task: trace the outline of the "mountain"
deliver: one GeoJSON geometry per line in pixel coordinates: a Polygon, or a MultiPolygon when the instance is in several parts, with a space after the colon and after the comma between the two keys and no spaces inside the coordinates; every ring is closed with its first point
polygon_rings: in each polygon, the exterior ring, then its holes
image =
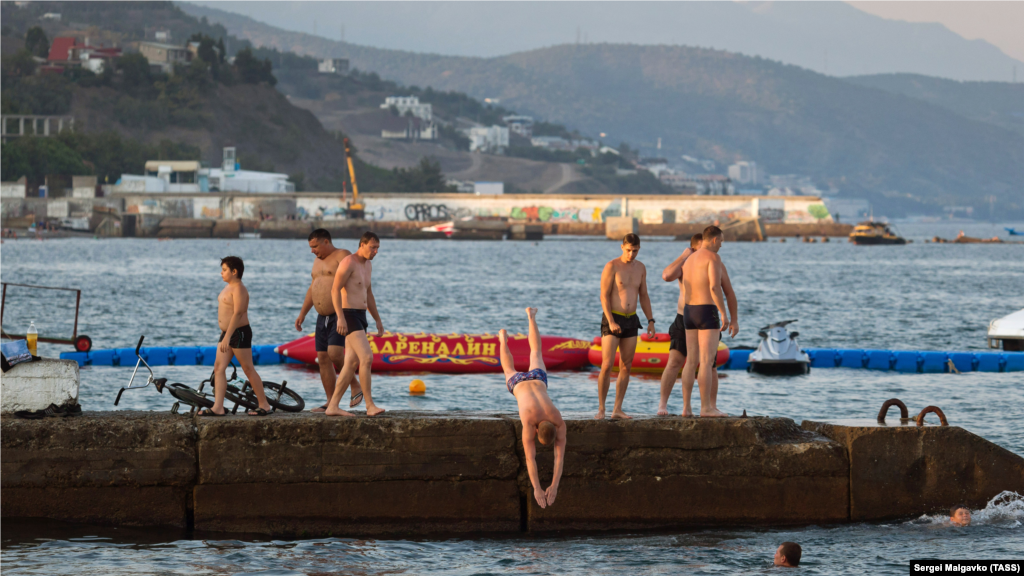
{"type": "MultiPolygon", "coordinates": [[[[1024,74],[1024,65],[983,40],[967,40],[939,24],[889,20],[866,13],[842,2],[325,2],[265,2],[247,1],[213,2],[204,0],[195,4],[251,17],[285,30],[312,33],[357,44],[404,51],[475,57],[493,57],[555,45],[584,42],[653,45],[683,45],[707,47],[771,59],[838,76],[907,72],[960,80],[1010,81],[1015,64],[1024,74]]],[[[183,10],[199,15],[198,10],[181,3],[183,10]]]]}
{"type": "Polygon", "coordinates": [[[1024,138],[1017,132],[964,116],[940,105],[768,60],[721,51],[679,46],[650,46],[603,44],[563,45],[493,58],[471,58],[378,49],[277,29],[244,17],[186,5],[185,10],[204,15],[254,43],[317,56],[348,57],[354,66],[403,83],[465,92],[477,98],[498,99],[504,107],[561,123],[589,134],[607,133],[607,141],[638,143],[647,154],[678,158],[682,153],[728,163],[741,159],[757,161],[768,174],[808,174],[824,186],[834,186],[844,194],[869,198],[890,215],[940,211],[944,205],[987,205],[986,196],[995,195],[1006,214],[1024,213],[1020,182],[1024,182],[1024,138]],[[653,147],[659,137],[663,147],[653,147]]]}
{"type": "Polygon", "coordinates": [[[962,82],[912,74],[884,74],[849,77],[844,80],[866,87],[875,88],[925,101],[955,112],[963,116],[1013,130],[1024,135],[1024,83],[988,82],[962,82]]]}

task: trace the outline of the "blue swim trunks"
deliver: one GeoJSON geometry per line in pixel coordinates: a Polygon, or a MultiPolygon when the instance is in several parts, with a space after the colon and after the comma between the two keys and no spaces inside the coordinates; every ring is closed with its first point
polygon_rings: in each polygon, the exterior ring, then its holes
{"type": "Polygon", "coordinates": [[[545,371],[539,368],[526,372],[516,372],[507,382],[507,390],[514,395],[514,389],[517,384],[523,381],[538,380],[544,382],[546,389],[548,385],[547,375],[545,371]]]}

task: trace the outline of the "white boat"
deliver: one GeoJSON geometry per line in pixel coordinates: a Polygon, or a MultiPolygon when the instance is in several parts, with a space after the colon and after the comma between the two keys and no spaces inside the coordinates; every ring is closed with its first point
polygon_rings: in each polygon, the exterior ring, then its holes
{"type": "Polygon", "coordinates": [[[1015,351],[1024,352],[1024,308],[1004,317],[990,321],[987,337],[988,347],[998,349],[1001,341],[1003,351],[1015,351]]]}

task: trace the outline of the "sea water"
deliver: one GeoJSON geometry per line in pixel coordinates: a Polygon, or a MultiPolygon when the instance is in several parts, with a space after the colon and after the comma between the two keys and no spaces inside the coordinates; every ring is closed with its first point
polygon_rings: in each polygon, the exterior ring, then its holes
{"type": "MultiPolygon", "coordinates": [[[[1024,498],[1007,493],[974,514],[974,525],[966,529],[949,527],[944,516],[909,518],[896,522],[774,529],[746,528],[476,538],[272,540],[261,536],[238,536],[104,528],[58,523],[3,523],[2,569],[15,573],[53,574],[57,560],[80,574],[202,574],[443,573],[447,574],[756,573],[767,570],[777,544],[788,539],[804,545],[804,570],[821,574],[905,573],[910,558],[1024,558],[1024,498]]],[[[912,245],[857,247],[837,238],[828,243],[727,243],[720,252],[738,294],[741,332],[729,346],[756,346],[758,327],[796,317],[801,344],[808,347],[984,351],[988,321],[1024,307],[1024,245],[957,245],[924,243],[933,235],[953,237],[961,227],[971,236],[1004,235],[999,225],[903,225],[912,245]]],[[[316,312],[310,312],[300,333],[293,326],[308,284],[313,258],[303,240],[229,240],[77,239],[40,241],[23,239],[2,244],[2,281],[83,289],[78,333],[90,335],[96,349],[133,346],[143,333],[149,346],[213,345],[220,333],[216,320],[220,257],[236,254],[246,261],[244,279],[251,296],[249,314],[256,344],[277,344],[313,331],[316,312]]],[[[393,332],[526,332],[525,306],[537,306],[541,333],[590,339],[600,332],[599,278],[604,263],[620,254],[618,242],[550,237],[542,242],[469,242],[384,240],[374,264],[373,289],[385,327],[393,332]]],[[[951,422],[1024,455],[1024,373],[907,374],[845,369],[815,369],[806,377],[774,378],[723,370],[718,405],[727,412],[806,419],[873,418],[884,399],[899,397],[915,412],[927,404],[942,407],[951,422]]],[[[517,406],[498,375],[375,375],[374,398],[388,410],[480,410],[514,412],[517,406]],[[427,382],[427,395],[410,397],[407,384],[414,376],[427,382]]],[[[42,335],[72,333],[74,297],[9,287],[3,326],[16,326],[32,314],[42,335]]],[[[666,239],[645,239],[638,259],[646,264],[656,326],[664,333],[674,317],[678,288],[660,280],[661,271],[686,245],[666,239]]],[[[596,410],[596,371],[552,373],[550,394],[567,417],[591,417],[596,410]]],[[[126,383],[131,370],[112,367],[83,367],[80,400],[85,410],[111,410],[117,390],[126,383]]],[[[312,406],[324,402],[318,372],[299,365],[258,366],[264,380],[287,381],[312,406]]],[[[658,405],[658,378],[638,375],[630,384],[625,411],[650,415],[658,405]]],[[[119,410],[167,410],[171,400],[149,388],[124,393],[119,410]]],[[[210,375],[210,367],[156,367],[157,376],[194,385],[210,375]]],[[[70,347],[40,343],[40,353],[53,357],[70,347]]],[[[675,414],[682,410],[678,385],[669,406],[675,414]]],[[[354,250],[355,241],[340,240],[336,245],[354,250]]]]}

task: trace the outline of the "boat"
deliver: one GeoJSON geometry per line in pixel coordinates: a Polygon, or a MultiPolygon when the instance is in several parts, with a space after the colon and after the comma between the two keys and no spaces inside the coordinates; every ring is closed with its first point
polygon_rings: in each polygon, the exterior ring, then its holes
{"type": "Polygon", "coordinates": [[[1009,235],[1014,236],[1024,236],[1024,231],[1018,231],[1014,228],[1008,227],[1003,228],[1008,232],[1009,235]]]}
{"type": "MultiPolygon", "coordinates": [[[[661,374],[664,370],[669,355],[670,337],[667,333],[657,333],[652,338],[643,333],[638,339],[631,371],[632,372],[661,374]]],[[[597,367],[601,367],[602,357],[601,337],[595,337],[589,347],[588,357],[591,364],[597,367]]],[[[723,366],[729,359],[729,348],[723,343],[719,341],[715,362],[715,366],[723,366]]],[[[613,369],[618,369],[620,365],[620,353],[616,352],[613,369]]]]}
{"type": "Polygon", "coordinates": [[[990,321],[987,337],[987,343],[989,347],[998,349],[1001,343],[1004,351],[1024,352],[1024,308],[1004,317],[990,321]]]}
{"type": "MultiPolygon", "coordinates": [[[[498,336],[490,334],[455,334],[397,333],[385,332],[384,336],[367,335],[373,355],[373,373],[396,372],[479,373],[501,373],[498,336]]],[[[587,363],[588,342],[573,338],[541,335],[542,354],[548,371],[579,369],[587,363]]],[[[316,365],[315,336],[311,334],[274,348],[276,352],[294,361],[316,365]]],[[[517,371],[529,370],[530,346],[525,334],[509,334],[509,346],[517,371]]]]}
{"type": "Polygon", "coordinates": [[[801,350],[797,341],[798,332],[789,332],[785,327],[798,320],[788,320],[774,323],[760,329],[758,333],[762,339],[756,350],[749,355],[747,371],[765,375],[801,375],[810,373],[810,358],[808,354],[801,350]]]}
{"type": "Polygon", "coordinates": [[[906,244],[906,240],[895,233],[889,225],[883,222],[865,221],[856,225],[849,237],[849,241],[857,245],[901,245],[906,244]]]}

